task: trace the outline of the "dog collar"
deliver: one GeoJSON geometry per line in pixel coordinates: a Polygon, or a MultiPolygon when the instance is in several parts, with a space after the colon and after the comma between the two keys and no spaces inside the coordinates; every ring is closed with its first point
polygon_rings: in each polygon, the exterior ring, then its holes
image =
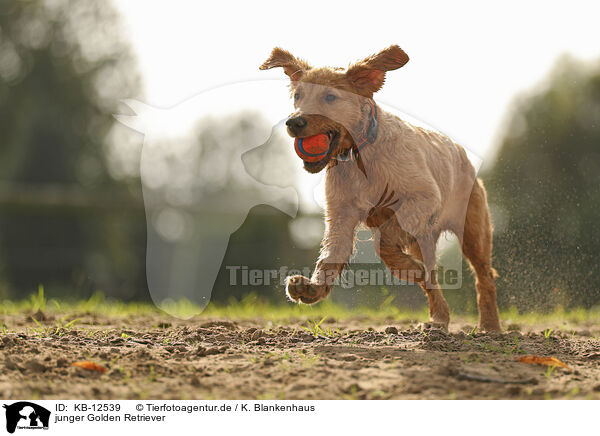
{"type": "Polygon", "coordinates": [[[359,152],[368,144],[372,144],[376,141],[378,133],[377,111],[377,107],[373,100],[369,99],[370,106],[368,122],[360,139],[360,142],[357,143],[343,154],[337,156],[337,160],[342,161],[348,161],[355,160],[360,171],[367,177],[367,175],[365,167],[359,152]]]}
{"type": "Polygon", "coordinates": [[[370,108],[369,109],[369,117],[368,122],[358,142],[355,142],[355,145],[349,149],[342,155],[337,156],[339,161],[347,161],[355,159],[358,159],[358,153],[366,146],[375,142],[377,138],[378,134],[377,107],[373,100],[369,99],[370,108]]]}
{"type": "Polygon", "coordinates": [[[366,145],[374,143],[377,138],[378,131],[377,112],[377,107],[372,99],[369,99],[370,106],[369,115],[369,120],[368,124],[365,129],[362,140],[359,144],[355,146],[355,152],[359,151],[366,145]]]}

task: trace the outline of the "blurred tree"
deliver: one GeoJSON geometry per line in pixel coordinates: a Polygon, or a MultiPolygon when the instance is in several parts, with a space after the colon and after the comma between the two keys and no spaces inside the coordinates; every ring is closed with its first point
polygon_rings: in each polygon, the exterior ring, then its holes
{"type": "Polygon", "coordinates": [[[520,309],[549,308],[559,305],[568,306],[580,305],[589,306],[600,303],[600,293],[595,276],[599,273],[600,239],[597,224],[600,214],[600,64],[587,65],[563,56],[543,86],[517,101],[506,128],[495,164],[483,176],[487,186],[497,229],[495,236],[495,264],[500,273],[499,298],[504,305],[517,305],[520,309]]]}
{"type": "MultiPolygon", "coordinates": [[[[94,192],[123,192],[123,187],[111,179],[105,156],[106,138],[115,121],[112,117],[118,99],[131,96],[137,92],[138,77],[130,51],[123,39],[123,33],[116,13],[107,2],[67,0],[36,0],[19,2],[2,2],[0,14],[0,181],[4,192],[12,192],[16,189],[39,192],[40,187],[54,187],[59,193],[64,188],[79,188],[92,197],[94,192]]],[[[130,222],[113,215],[96,217],[93,210],[82,212],[64,208],[43,209],[35,206],[27,210],[3,205],[0,210],[0,226],[4,271],[11,285],[18,291],[30,291],[37,283],[71,285],[77,288],[117,286],[121,280],[131,287],[132,271],[137,271],[137,281],[143,276],[143,260],[139,262],[124,249],[134,237],[144,239],[130,222]],[[95,283],[87,283],[91,274],[95,283]]]]}

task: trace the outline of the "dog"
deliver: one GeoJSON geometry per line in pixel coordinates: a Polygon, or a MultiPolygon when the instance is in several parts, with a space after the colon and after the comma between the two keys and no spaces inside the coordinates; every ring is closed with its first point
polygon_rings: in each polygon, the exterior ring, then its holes
{"type": "Polygon", "coordinates": [[[290,89],[295,109],[286,122],[288,134],[297,140],[326,134],[330,146],[322,158],[305,159],[304,169],[313,174],[325,169],[325,231],[318,260],[311,279],[300,275],[288,277],[286,283],[286,295],[295,302],[313,304],[328,296],[336,280],[353,255],[357,227],[365,224],[373,233],[376,253],[396,277],[420,285],[428,298],[430,325],[447,330],[450,318],[449,309],[436,278],[436,244],[441,232],[449,231],[457,235],[459,242],[475,276],[479,314],[479,328],[486,331],[500,331],[495,282],[497,275],[491,263],[493,230],[484,186],[462,147],[440,133],[415,126],[380,108],[373,100],[373,95],[383,86],[386,72],[402,68],[410,59],[398,45],[393,45],[346,68],[312,67],[305,61],[278,47],[274,48],[270,56],[261,66],[262,70],[281,67],[290,79],[290,89]]]}

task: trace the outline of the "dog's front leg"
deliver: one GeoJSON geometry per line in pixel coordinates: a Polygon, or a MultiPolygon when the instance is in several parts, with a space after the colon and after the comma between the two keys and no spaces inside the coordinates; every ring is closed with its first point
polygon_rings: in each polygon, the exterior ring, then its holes
{"type": "Polygon", "coordinates": [[[327,214],[325,234],[322,243],[321,253],[311,279],[299,275],[288,277],[287,281],[286,292],[291,300],[308,304],[313,304],[328,296],[331,291],[334,282],[348,262],[354,249],[355,232],[360,220],[359,211],[352,208],[344,208],[327,214]]]}

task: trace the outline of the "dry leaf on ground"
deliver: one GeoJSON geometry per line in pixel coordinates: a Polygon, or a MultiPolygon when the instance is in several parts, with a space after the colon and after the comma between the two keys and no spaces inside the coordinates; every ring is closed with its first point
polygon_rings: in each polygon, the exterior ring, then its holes
{"type": "Polygon", "coordinates": [[[558,359],[554,357],[548,357],[533,355],[529,356],[524,356],[519,358],[518,361],[522,363],[530,364],[534,364],[559,367],[563,368],[570,369],[568,365],[558,359]]]}
{"type": "Polygon", "coordinates": [[[103,373],[106,371],[106,368],[93,362],[89,361],[77,361],[72,364],[72,366],[80,367],[91,371],[97,371],[103,373]]]}

